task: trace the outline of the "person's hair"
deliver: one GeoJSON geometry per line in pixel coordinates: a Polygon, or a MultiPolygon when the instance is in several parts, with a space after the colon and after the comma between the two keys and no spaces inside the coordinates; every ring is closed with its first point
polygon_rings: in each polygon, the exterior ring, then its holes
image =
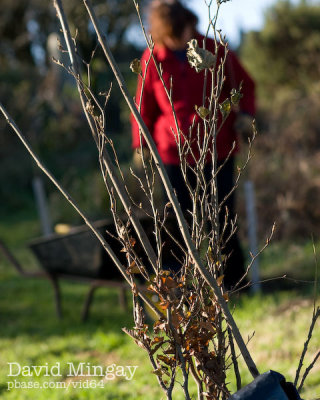
{"type": "Polygon", "coordinates": [[[154,42],[158,44],[163,44],[163,38],[167,36],[178,39],[180,39],[186,27],[190,26],[195,30],[198,20],[197,16],[193,12],[186,8],[177,0],[153,0],[149,9],[149,16],[148,20],[150,33],[154,42]]]}

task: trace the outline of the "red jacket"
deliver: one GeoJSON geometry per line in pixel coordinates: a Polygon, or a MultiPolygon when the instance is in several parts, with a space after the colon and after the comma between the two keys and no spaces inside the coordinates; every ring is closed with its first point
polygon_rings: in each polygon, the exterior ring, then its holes
{"type": "MultiPolygon", "coordinates": [[[[154,46],[154,56],[158,63],[162,63],[163,77],[167,87],[170,88],[170,79],[172,75],[172,94],[173,102],[180,129],[184,135],[188,135],[190,126],[196,114],[196,121],[200,123],[200,119],[195,112],[195,106],[202,106],[204,72],[197,73],[195,69],[191,68],[187,60],[181,61],[170,49],[154,46]]],[[[180,162],[178,154],[176,141],[174,135],[177,131],[171,107],[168,99],[152,59],[147,70],[141,103],[141,115],[149,130],[155,142],[161,157],[164,163],[178,165],[180,162]]],[[[239,105],[240,111],[254,116],[255,112],[254,91],[254,82],[246,72],[233,52],[229,51],[225,71],[226,78],[220,98],[219,103],[223,102],[229,96],[232,88],[238,88],[242,80],[242,98],[239,105]]],[[[225,122],[217,137],[217,147],[218,159],[223,159],[227,157],[235,141],[236,143],[235,152],[238,148],[236,133],[233,127],[236,115],[233,110],[225,122]]],[[[132,119],[133,148],[140,147],[139,129],[137,123],[132,119]]],[[[144,76],[147,61],[151,53],[147,48],[142,55],[141,63],[144,76]]],[[[139,105],[142,80],[139,76],[135,102],[139,105]]],[[[211,38],[206,40],[206,49],[214,52],[214,42],[211,38]]],[[[203,36],[197,34],[196,38],[201,48],[203,36]]],[[[192,145],[194,153],[198,155],[196,139],[192,145]]],[[[224,49],[220,46],[221,55],[219,54],[218,61],[224,54],[224,49]]],[[[194,160],[190,155],[188,162],[194,165],[194,160]]],[[[210,92],[210,81],[208,87],[207,96],[210,92]]],[[[195,139],[197,134],[197,129],[194,130],[195,139]]]]}

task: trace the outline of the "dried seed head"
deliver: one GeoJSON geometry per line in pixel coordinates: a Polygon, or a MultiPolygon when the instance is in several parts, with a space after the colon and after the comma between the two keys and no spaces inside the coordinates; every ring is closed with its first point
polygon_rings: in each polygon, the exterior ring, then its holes
{"type": "Polygon", "coordinates": [[[141,65],[141,64],[140,60],[136,58],[137,59],[135,59],[130,63],[130,67],[131,71],[137,74],[140,74],[142,70],[141,65]]]}
{"type": "Polygon", "coordinates": [[[198,72],[203,71],[201,70],[212,68],[215,63],[216,58],[213,53],[205,49],[199,47],[198,43],[196,39],[192,39],[188,44],[187,56],[190,66],[194,68],[198,72]]]}

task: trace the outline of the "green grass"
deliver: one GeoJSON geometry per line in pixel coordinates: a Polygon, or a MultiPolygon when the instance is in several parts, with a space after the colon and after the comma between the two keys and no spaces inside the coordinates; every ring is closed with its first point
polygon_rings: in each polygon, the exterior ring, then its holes
{"type": "MultiPolygon", "coordinates": [[[[245,337],[252,337],[249,343],[249,348],[261,372],[265,372],[269,369],[275,370],[281,373],[286,377],[288,381],[293,381],[295,376],[296,371],[303,346],[306,339],[312,315],[313,305],[312,299],[307,297],[301,296],[298,292],[282,292],[271,295],[258,295],[239,304],[237,308],[236,315],[240,330],[245,337]]],[[[306,383],[305,390],[303,394],[303,398],[310,399],[315,398],[320,396],[320,363],[318,362],[315,366],[306,383]]],[[[310,364],[320,347],[320,331],[318,322],[314,335],[310,343],[303,370],[310,364]]],[[[250,380],[250,376],[245,372],[245,381],[250,380]]]]}
{"type": "Polygon", "coordinates": [[[290,278],[298,280],[300,284],[308,284],[304,281],[313,281],[317,270],[317,265],[320,252],[320,243],[318,242],[314,244],[316,253],[314,253],[312,240],[304,242],[291,243],[281,242],[274,242],[263,252],[260,258],[263,277],[266,278],[278,277],[285,274],[290,280],[290,278]]]}
{"type": "MultiPolygon", "coordinates": [[[[25,279],[15,273],[12,267],[0,257],[0,393],[1,399],[9,400],[78,399],[160,399],[165,397],[159,387],[155,376],[151,372],[151,367],[144,351],[122,332],[121,327],[132,327],[132,315],[124,313],[120,307],[116,291],[102,288],[97,290],[88,321],[83,324],[80,319],[82,306],[88,286],[63,281],[62,287],[64,316],[60,322],[56,317],[53,298],[53,291],[48,280],[25,279]],[[77,365],[82,362],[105,366],[115,364],[125,366],[138,366],[133,379],[129,381],[121,377],[105,382],[103,388],[39,389],[13,389],[8,391],[8,381],[16,379],[20,382],[37,382],[41,385],[48,381],[71,381],[66,377],[68,361],[77,365]],[[47,377],[42,374],[40,377],[8,377],[8,362],[17,362],[21,365],[53,365],[58,362],[61,366],[62,377],[47,377]]],[[[243,296],[235,300],[235,317],[245,338],[254,336],[249,343],[249,348],[261,372],[271,369],[276,370],[286,376],[287,380],[293,380],[303,345],[306,338],[312,313],[312,285],[300,283],[283,291],[280,286],[285,280],[280,280],[276,291],[273,285],[268,293],[252,296],[243,296]]],[[[315,266],[311,243],[296,245],[275,244],[270,247],[261,259],[261,267],[264,278],[283,275],[287,271],[293,279],[310,280],[314,276],[315,266]]],[[[5,237],[21,262],[30,269],[37,269],[38,265],[24,245],[25,235],[37,236],[39,228],[32,217],[22,225],[18,219],[0,227],[0,236],[5,237]]],[[[306,399],[320,398],[320,362],[318,362],[306,382],[302,396],[306,399]]],[[[310,343],[303,370],[307,367],[320,347],[320,326],[317,322],[314,335],[310,343]]],[[[241,367],[244,384],[249,383],[251,379],[241,361],[241,367]]],[[[175,400],[184,399],[180,390],[174,396],[175,400]]],[[[231,388],[236,389],[230,374],[231,388]]],[[[191,393],[195,394],[194,386],[191,393]]]]}
{"type": "MultiPolygon", "coordinates": [[[[6,382],[14,378],[7,378],[8,368],[7,362],[17,362],[21,365],[52,365],[59,361],[62,373],[66,374],[68,361],[76,365],[81,362],[90,362],[94,365],[136,365],[140,366],[146,364],[145,356],[120,329],[124,326],[132,327],[132,318],[121,310],[118,303],[117,293],[113,290],[101,289],[97,291],[89,320],[85,324],[80,321],[81,309],[87,287],[80,284],[62,283],[64,317],[60,322],[56,317],[53,300],[53,292],[49,282],[45,281],[11,276],[1,282],[1,296],[2,322],[0,330],[0,349],[1,355],[0,366],[1,398],[8,399],[25,399],[60,398],[62,389],[24,390],[16,389],[8,392],[6,382]]],[[[142,396],[143,381],[147,385],[154,377],[145,378],[146,372],[139,367],[134,380],[129,383],[122,379],[105,384],[105,389],[84,390],[76,389],[63,393],[63,397],[68,399],[79,398],[131,398],[132,390],[140,391],[142,396]]],[[[38,381],[43,383],[49,379],[43,376],[38,381]]],[[[150,388],[151,394],[153,387],[157,388],[155,379],[150,388]]],[[[32,379],[27,376],[24,381],[32,379]]],[[[65,377],[57,379],[62,381],[65,377]]]]}

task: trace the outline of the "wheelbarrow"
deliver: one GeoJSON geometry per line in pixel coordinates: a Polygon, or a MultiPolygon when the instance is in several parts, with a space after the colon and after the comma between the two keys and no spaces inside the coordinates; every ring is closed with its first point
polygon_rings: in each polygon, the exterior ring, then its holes
{"type": "MultiPolygon", "coordinates": [[[[20,275],[26,278],[35,278],[48,279],[53,287],[57,313],[60,319],[62,316],[60,280],[69,280],[89,284],[89,290],[85,299],[82,312],[82,320],[86,320],[88,316],[94,293],[98,287],[110,287],[119,289],[119,303],[125,310],[127,305],[125,293],[128,286],[120,273],[114,266],[111,260],[101,246],[95,236],[86,225],[71,228],[69,232],[63,235],[57,234],[52,234],[32,240],[27,244],[35,255],[39,263],[41,269],[36,271],[30,271],[24,268],[14,255],[1,239],[0,242],[0,250],[20,275]]],[[[114,230],[113,220],[101,220],[94,223],[95,228],[103,235],[106,236],[106,230],[110,231],[114,230]]],[[[108,241],[115,251],[121,251],[121,244],[114,238],[108,236],[108,241]]]]}
{"type": "MultiPolygon", "coordinates": [[[[0,250],[15,268],[19,274],[25,277],[48,279],[53,286],[57,313],[59,318],[62,318],[61,295],[59,283],[61,279],[82,282],[90,285],[84,304],[82,314],[82,320],[87,320],[94,293],[98,287],[110,287],[119,289],[119,303],[126,311],[127,305],[125,292],[129,287],[109,256],[88,226],[82,225],[70,229],[66,234],[51,234],[29,241],[28,246],[34,254],[39,262],[41,270],[33,272],[26,271],[2,240],[0,240],[0,250]]],[[[126,254],[122,252],[123,245],[116,239],[117,234],[113,219],[106,219],[93,222],[94,226],[104,237],[123,264],[127,264],[126,254]]],[[[153,223],[147,216],[141,215],[140,221],[152,244],[156,246],[153,231],[153,223]]],[[[170,251],[171,246],[176,244],[168,235],[163,237],[166,244],[162,250],[164,259],[172,257],[170,251]]],[[[137,255],[144,263],[147,269],[151,268],[141,246],[137,240],[135,251],[137,255]]]]}
{"type": "Polygon", "coordinates": [[[302,400],[293,384],[285,380],[284,376],[277,372],[271,370],[260,375],[252,382],[231,396],[228,400],[302,400]]]}

